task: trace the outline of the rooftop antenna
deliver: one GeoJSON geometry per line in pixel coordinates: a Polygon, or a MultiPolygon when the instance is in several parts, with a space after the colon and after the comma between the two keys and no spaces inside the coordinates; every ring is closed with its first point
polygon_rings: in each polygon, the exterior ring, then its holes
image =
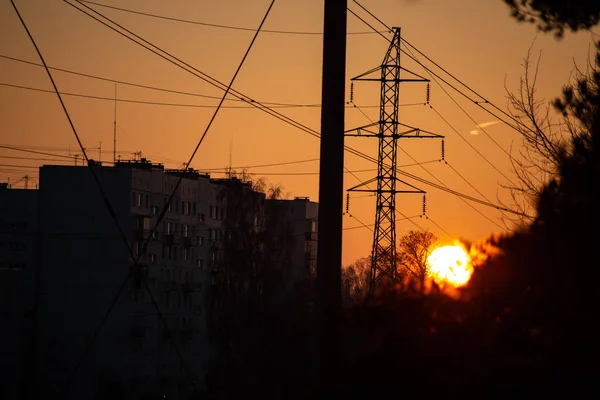
{"type": "Polygon", "coordinates": [[[117,90],[117,85],[115,82],[115,86],[114,107],[114,115],[113,136],[114,141],[113,158],[113,164],[116,164],[117,158],[116,160],[117,142],[117,90]]]}
{"type": "Polygon", "coordinates": [[[229,180],[230,178],[231,180],[233,172],[232,169],[232,161],[233,141],[233,130],[230,137],[230,141],[229,160],[229,164],[227,176],[229,180]]]}

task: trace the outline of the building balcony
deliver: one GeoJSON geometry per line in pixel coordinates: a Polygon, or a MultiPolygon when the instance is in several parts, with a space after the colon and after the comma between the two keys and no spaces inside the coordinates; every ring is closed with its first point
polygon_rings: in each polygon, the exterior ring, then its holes
{"type": "Polygon", "coordinates": [[[193,337],[193,329],[189,328],[185,328],[180,330],[180,337],[182,341],[187,341],[192,339],[193,337]]]}
{"type": "Polygon", "coordinates": [[[174,245],[175,243],[175,235],[173,234],[165,234],[164,238],[166,246],[167,245],[174,245]]]}
{"type": "Polygon", "coordinates": [[[141,338],[145,337],[146,330],[144,327],[138,326],[136,326],[131,328],[131,334],[132,338],[141,338]]]}
{"type": "Polygon", "coordinates": [[[133,239],[137,241],[144,241],[145,239],[145,234],[144,229],[140,228],[138,228],[133,231],[133,239]]]}
{"type": "Polygon", "coordinates": [[[169,281],[162,281],[160,286],[163,290],[174,291],[178,291],[179,289],[179,284],[175,283],[177,282],[169,281]]]}

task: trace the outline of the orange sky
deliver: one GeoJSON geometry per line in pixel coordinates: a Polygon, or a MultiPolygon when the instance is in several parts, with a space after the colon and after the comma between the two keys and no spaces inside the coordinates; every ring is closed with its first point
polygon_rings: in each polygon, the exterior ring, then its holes
{"type": "MultiPolygon", "coordinates": [[[[361,2],[390,26],[401,26],[404,38],[499,107],[506,109],[505,83],[515,89],[522,74],[521,62],[535,38],[534,53],[543,52],[538,82],[539,96],[550,100],[558,94],[571,75],[575,63],[584,67],[592,39],[592,33],[568,34],[561,41],[537,33],[534,26],[516,23],[501,0],[434,1],[430,0],[365,0],[361,2]]],[[[220,91],[119,36],[60,0],[15,0],[47,61],[52,66],[134,83],[219,97],[220,91]]],[[[229,162],[231,149],[233,167],[319,158],[319,140],[254,109],[222,108],[192,165],[199,169],[224,168],[229,162]]],[[[261,33],[233,87],[256,100],[300,104],[320,103],[322,36],[261,33]]],[[[153,161],[165,163],[166,167],[177,167],[187,160],[212,114],[213,108],[162,106],[118,102],[118,150],[127,159],[137,150],[153,161]]],[[[200,26],[156,19],[98,7],[97,9],[135,32],[223,82],[229,81],[252,37],[252,32],[200,26]]],[[[57,154],[75,153],[76,142],[55,95],[0,85],[0,145],[16,145],[57,154]]],[[[270,0],[183,0],[166,2],[162,0],[97,0],[105,4],[169,17],[256,29],[270,0]]],[[[498,184],[506,180],[466,144],[434,111],[425,106],[401,107],[401,121],[446,136],[446,160],[490,200],[507,197],[498,184]]],[[[418,184],[427,193],[427,212],[431,219],[453,236],[476,240],[501,229],[452,195],[418,184]]],[[[96,148],[102,143],[102,160],[112,160],[113,101],[65,96],[66,104],[86,148],[96,148]]],[[[431,104],[487,159],[510,178],[510,165],[508,156],[485,135],[469,135],[475,124],[432,82],[431,104]]],[[[264,28],[272,30],[315,32],[322,30],[323,0],[288,1],[277,0],[264,28]]],[[[285,186],[290,195],[318,198],[318,175],[286,175],[319,171],[316,161],[269,168],[251,168],[251,172],[285,186]]],[[[0,3],[0,55],[40,62],[8,1],[0,3]]],[[[388,44],[376,34],[348,35],[347,75],[348,79],[380,64],[388,44]]],[[[0,58],[0,83],[52,89],[42,68],[0,58]]],[[[60,91],[113,98],[115,84],[57,72],[53,73],[60,91]]],[[[118,98],[166,103],[215,105],[218,101],[119,85],[118,98]]],[[[344,260],[346,264],[370,252],[372,233],[365,228],[344,231],[344,260]]],[[[373,223],[374,199],[361,193],[351,195],[350,214],[344,218],[345,228],[373,223]]],[[[430,163],[424,166],[450,188],[477,197],[481,197],[444,163],[430,163]]],[[[420,162],[440,158],[440,141],[413,140],[400,146],[420,162]]],[[[504,124],[490,124],[485,130],[506,150],[520,144],[518,135],[504,124]]],[[[362,106],[378,106],[379,84],[363,82],[355,84],[355,103],[362,106]]],[[[277,110],[319,131],[320,109],[315,107],[277,110]]],[[[43,156],[0,149],[0,165],[38,166],[46,161],[5,158],[43,156]]],[[[399,210],[409,216],[421,214],[421,195],[401,195],[396,198],[399,210]]],[[[494,122],[494,118],[450,89],[453,96],[478,123],[494,122]]],[[[423,101],[425,85],[409,84],[401,88],[401,104],[423,101]]],[[[376,157],[376,139],[347,138],[347,144],[376,157]]],[[[0,178],[14,180],[26,174],[36,175],[35,169],[0,166],[0,178]]],[[[370,122],[356,109],[347,109],[346,126],[352,128],[370,122]]],[[[347,154],[346,167],[351,170],[370,169],[375,165],[347,154]]],[[[349,13],[348,28],[351,33],[371,30],[349,13]]],[[[476,208],[501,225],[499,211],[475,204],[476,208]]],[[[443,237],[447,236],[428,220],[416,218],[417,223],[443,237]]],[[[403,168],[428,180],[435,180],[417,165],[403,168]]],[[[398,235],[415,226],[406,220],[397,225],[398,235]]],[[[349,6],[377,27],[377,23],[350,1],[349,6]]],[[[409,60],[403,65],[421,75],[427,73],[409,60]]],[[[377,107],[363,109],[371,119],[378,119],[377,107]]],[[[413,163],[404,153],[399,152],[398,165],[413,163]]],[[[347,174],[344,187],[355,186],[359,181],[347,174]]],[[[357,176],[367,181],[374,172],[356,172],[357,176]]],[[[89,151],[92,158],[98,158],[98,149],[89,151]]],[[[242,105],[232,101],[226,105],[242,105]]]]}

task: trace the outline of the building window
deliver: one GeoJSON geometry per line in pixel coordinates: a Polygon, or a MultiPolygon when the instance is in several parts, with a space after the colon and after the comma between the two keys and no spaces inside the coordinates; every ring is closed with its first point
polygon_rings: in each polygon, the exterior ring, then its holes
{"type": "Polygon", "coordinates": [[[185,201],[181,201],[181,213],[184,214],[185,214],[185,207],[186,203],[185,201]]]}
{"type": "Polygon", "coordinates": [[[183,225],[183,235],[184,237],[188,237],[189,231],[188,232],[189,226],[187,225],[183,225]]]}
{"type": "Polygon", "coordinates": [[[166,222],[165,229],[165,233],[167,234],[171,234],[171,222],[166,222]]]}
{"type": "Polygon", "coordinates": [[[205,222],[205,214],[201,213],[200,216],[200,220],[201,222],[205,222]]]}
{"type": "Polygon", "coordinates": [[[209,216],[211,219],[214,218],[213,207],[214,206],[210,205],[209,210],[209,216]]]}
{"type": "Polygon", "coordinates": [[[28,225],[27,222],[12,222],[11,225],[11,229],[23,229],[27,228],[28,225]]]}
{"type": "Polygon", "coordinates": [[[156,255],[154,254],[150,254],[149,259],[150,259],[150,263],[155,263],[156,261],[156,255]]]}
{"type": "Polygon", "coordinates": [[[144,196],[144,207],[147,208],[149,207],[149,196],[150,195],[146,194],[144,196]]]}
{"type": "Polygon", "coordinates": [[[199,245],[203,245],[204,243],[204,237],[202,236],[198,236],[198,243],[199,245]]]}
{"type": "Polygon", "coordinates": [[[149,230],[150,228],[150,222],[151,222],[149,217],[143,217],[143,222],[142,226],[144,230],[149,230]]]}
{"type": "Polygon", "coordinates": [[[192,205],[192,213],[195,217],[196,213],[196,202],[193,202],[192,205]]]}
{"type": "Polygon", "coordinates": [[[142,195],[140,193],[136,193],[136,205],[137,207],[141,207],[142,201],[142,195]]]}
{"type": "Polygon", "coordinates": [[[152,206],[151,209],[152,215],[157,215],[158,213],[158,207],[156,206],[152,206]]]}
{"type": "Polygon", "coordinates": [[[26,244],[21,242],[12,242],[14,243],[10,243],[10,246],[11,250],[18,251],[24,251],[26,248],[26,244]]]}
{"type": "Polygon", "coordinates": [[[173,253],[172,251],[174,261],[177,261],[177,257],[178,249],[177,247],[173,247],[173,253]]]}
{"type": "Polygon", "coordinates": [[[188,248],[184,248],[183,251],[183,260],[186,261],[188,260],[188,248]]]}
{"type": "Polygon", "coordinates": [[[198,259],[197,262],[197,268],[202,269],[204,269],[204,260],[202,259],[198,259]]]}

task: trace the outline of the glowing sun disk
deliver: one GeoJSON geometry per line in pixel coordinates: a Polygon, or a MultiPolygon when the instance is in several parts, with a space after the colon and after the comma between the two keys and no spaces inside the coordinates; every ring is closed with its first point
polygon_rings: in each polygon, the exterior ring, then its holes
{"type": "Polygon", "coordinates": [[[447,282],[457,287],[466,284],[469,280],[473,271],[470,258],[461,245],[450,245],[437,248],[433,250],[427,259],[429,266],[429,275],[438,283],[442,283],[447,282]]]}

